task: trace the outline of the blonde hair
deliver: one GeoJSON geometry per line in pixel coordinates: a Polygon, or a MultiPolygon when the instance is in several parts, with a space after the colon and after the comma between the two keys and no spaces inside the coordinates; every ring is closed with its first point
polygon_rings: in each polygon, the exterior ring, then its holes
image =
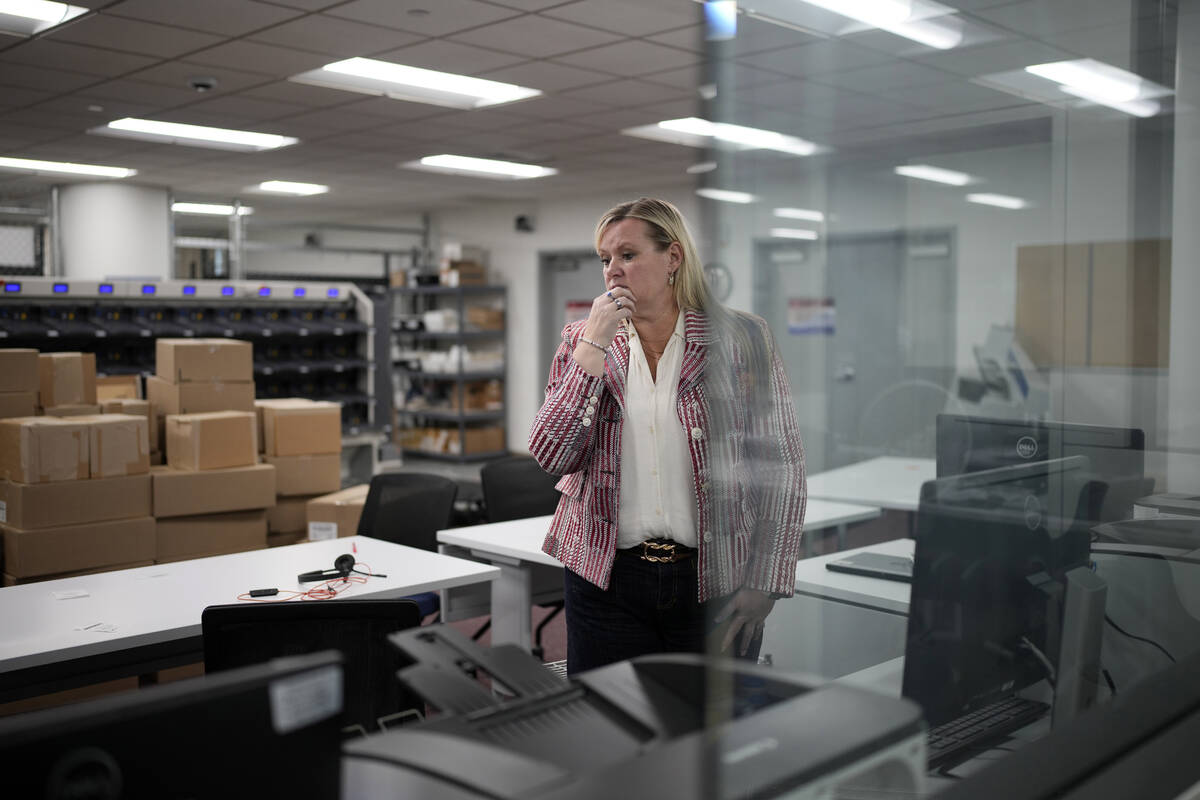
{"type": "Polygon", "coordinates": [[[600,218],[595,231],[595,243],[598,250],[602,235],[609,226],[624,219],[639,219],[647,224],[649,237],[660,253],[665,250],[673,243],[679,243],[683,255],[673,288],[675,300],[680,308],[707,311],[712,310],[713,300],[704,275],[702,264],[684,218],[674,205],[664,200],[643,197],[637,200],[619,204],[608,211],[600,218]]]}

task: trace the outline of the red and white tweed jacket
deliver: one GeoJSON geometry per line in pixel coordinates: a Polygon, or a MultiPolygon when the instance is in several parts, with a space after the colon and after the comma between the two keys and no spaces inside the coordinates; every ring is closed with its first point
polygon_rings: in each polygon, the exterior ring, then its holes
{"type": "MultiPolygon", "coordinates": [[[[803,451],[785,372],[765,322],[756,316],[739,315],[750,336],[763,336],[768,374],[755,383],[747,370],[748,357],[736,336],[715,335],[702,311],[685,312],[685,346],[678,388],[677,415],[688,437],[697,506],[700,601],[725,596],[743,587],[786,596],[792,595],[806,501],[803,451]]],[[[545,402],[533,422],[528,447],[545,471],[564,476],[556,486],[562,495],[543,548],[576,574],[607,589],[615,556],[620,488],[621,443],[629,349],[628,335],[621,328],[610,347],[603,377],[587,374],[572,357],[585,323],[581,321],[567,326],[551,367],[545,402]]]]}

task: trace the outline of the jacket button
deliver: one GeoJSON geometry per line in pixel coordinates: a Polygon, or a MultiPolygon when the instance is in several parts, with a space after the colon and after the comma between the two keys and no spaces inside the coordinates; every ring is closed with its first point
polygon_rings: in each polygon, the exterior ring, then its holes
{"type": "Polygon", "coordinates": [[[711,532],[706,531],[703,535],[703,541],[707,542],[711,542],[712,538],[712,536],[711,532]]]}
{"type": "Polygon", "coordinates": [[[698,427],[694,427],[691,431],[691,436],[693,440],[698,440],[702,439],[704,435],[702,429],[698,427]]]}
{"type": "Polygon", "coordinates": [[[700,484],[700,490],[706,492],[709,490],[710,486],[709,482],[705,481],[700,484]]]}
{"type": "Polygon", "coordinates": [[[594,395],[589,398],[589,405],[596,405],[598,402],[598,398],[594,395]]]}

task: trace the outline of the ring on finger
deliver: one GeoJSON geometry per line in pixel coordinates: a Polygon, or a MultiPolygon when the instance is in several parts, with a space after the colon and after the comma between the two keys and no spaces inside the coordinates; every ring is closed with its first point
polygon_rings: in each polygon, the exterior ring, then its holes
{"type": "Polygon", "coordinates": [[[622,303],[620,298],[616,298],[618,299],[615,299],[615,304],[617,309],[621,309],[622,307],[622,303]]]}
{"type": "Polygon", "coordinates": [[[611,299],[613,299],[613,295],[611,290],[610,290],[606,292],[607,296],[611,299]]]}

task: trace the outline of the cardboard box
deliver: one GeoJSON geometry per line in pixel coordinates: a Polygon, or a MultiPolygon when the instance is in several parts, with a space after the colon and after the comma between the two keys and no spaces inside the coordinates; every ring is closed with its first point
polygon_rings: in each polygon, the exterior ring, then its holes
{"type": "Polygon", "coordinates": [[[149,474],[120,477],[35,484],[0,481],[0,522],[22,529],[29,530],[68,525],[151,516],[151,480],[149,474]]]}
{"type": "Polygon", "coordinates": [[[339,490],[341,486],[341,454],[325,454],[319,455],[285,456],[264,456],[266,463],[274,466],[277,471],[277,482],[276,491],[278,495],[288,497],[307,495],[320,495],[339,490]]]}
{"type": "Polygon", "coordinates": [[[81,404],[97,404],[95,355],[91,353],[67,352],[62,353],[38,354],[40,403],[44,407],[50,407],[81,404]]]}
{"type": "Polygon", "coordinates": [[[155,554],[155,521],[147,516],[139,518],[61,526],[31,530],[0,524],[0,532],[4,539],[5,572],[17,578],[24,578],[150,560],[155,554]]]}
{"type": "Polygon", "coordinates": [[[355,535],[369,489],[369,484],[362,484],[337,492],[312,499],[308,502],[306,512],[308,541],[347,537],[355,535]]]}
{"type": "Polygon", "coordinates": [[[87,424],[89,433],[89,454],[90,474],[92,478],[101,478],[143,474],[149,472],[149,426],[146,416],[123,414],[103,414],[92,416],[74,418],[80,422],[87,424]]]}
{"type": "Polygon", "coordinates": [[[89,478],[89,435],[87,425],[50,417],[18,417],[0,421],[0,479],[29,484],[79,480],[89,478]]]}
{"type": "Polygon", "coordinates": [[[306,505],[312,496],[300,496],[298,497],[277,497],[275,505],[267,510],[267,522],[269,534],[302,532],[306,532],[307,528],[306,505]]]}
{"type": "Polygon", "coordinates": [[[154,565],[152,560],[142,560],[128,563],[102,566],[79,570],[72,570],[67,572],[18,578],[6,572],[3,577],[3,586],[9,586],[21,585],[37,582],[90,575],[100,573],[154,565]]]}
{"type": "Polygon", "coordinates": [[[253,352],[251,343],[232,339],[216,338],[193,338],[179,339],[161,338],[156,340],[156,375],[167,382],[178,384],[193,382],[248,382],[253,380],[253,352]]]}
{"type": "Polygon", "coordinates": [[[40,387],[39,368],[39,353],[36,349],[8,348],[0,350],[0,392],[6,392],[37,393],[40,387]]]}
{"type": "Polygon", "coordinates": [[[138,399],[143,398],[140,375],[117,375],[115,376],[98,376],[96,380],[97,396],[97,402],[103,403],[110,400],[127,399],[138,399]]]}
{"type": "Polygon", "coordinates": [[[303,530],[278,533],[268,533],[267,538],[267,544],[268,548],[286,546],[307,541],[307,530],[303,530]]]}
{"type": "Polygon", "coordinates": [[[190,559],[267,548],[266,516],[264,511],[243,511],[233,513],[160,519],[156,521],[157,563],[165,563],[190,559]]]}
{"type": "Polygon", "coordinates": [[[260,401],[264,432],[264,453],[269,456],[291,456],[341,453],[341,404],[331,402],[285,402],[260,401]]]}
{"type": "Polygon", "coordinates": [[[451,409],[469,411],[498,410],[503,407],[503,389],[501,381],[497,379],[472,381],[452,385],[449,395],[451,409]]]}
{"type": "Polygon", "coordinates": [[[151,466],[164,466],[166,462],[165,459],[165,454],[160,450],[152,450],[150,454],[150,462],[151,466]]]}
{"type": "Polygon", "coordinates": [[[197,382],[174,384],[150,375],[146,380],[147,398],[158,412],[165,415],[199,413],[230,410],[254,412],[254,388],[253,381],[233,382],[197,382]]]}
{"type": "Polygon", "coordinates": [[[458,454],[462,446],[461,452],[471,454],[476,453],[503,452],[505,448],[505,429],[501,426],[485,426],[465,429],[461,442],[456,431],[451,431],[448,443],[448,452],[458,454]]]}
{"type": "Polygon", "coordinates": [[[503,330],[505,325],[505,310],[473,306],[466,309],[468,323],[481,330],[503,330]]]}
{"type": "Polygon", "coordinates": [[[24,417],[37,415],[38,406],[38,391],[28,391],[26,392],[0,392],[0,418],[24,417]]]}
{"type": "Polygon", "coordinates": [[[166,453],[168,465],[175,469],[190,470],[201,470],[254,465],[257,461],[255,419],[253,412],[224,411],[205,413],[168,416],[166,424],[166,453]]]}
{"type": "Polygon", "coordinates": [[[257,464],[252,466],[200,471],[186,471],[157,466],[151,469],[153,501],[153,515],[158,518],[261,509],[273,506],[276,501],[276,469],[269,464],[257,464]]]}
{"type": "Polygon", "coordinates": [[[67,404],[58,406],[48,407],[43,409],[44,416],[63,418],[70,417],[89,416],[102,414],[102,410],[100,404],[67,404]]]}
{"type": "Polygon", "coordinates": [[[483,265],[474,261],[457,260],[450,261],[448,267],[440,271],[440,280],[443,285],[450,286],[482,285],[486,283],[486,271],[483,265]]]}
{"type": "Polygon", "coordinates": [[[149,443],[151,452],[161,449],[160,445],[159,430],[160,424],[165,424],[165,421],[159,421],[156,417],[155,410],[148,400],[143,400],[131,398],[116,398],[101,402],[101,414],[122,414],[139,415],[147,418],[149,443]]]}

